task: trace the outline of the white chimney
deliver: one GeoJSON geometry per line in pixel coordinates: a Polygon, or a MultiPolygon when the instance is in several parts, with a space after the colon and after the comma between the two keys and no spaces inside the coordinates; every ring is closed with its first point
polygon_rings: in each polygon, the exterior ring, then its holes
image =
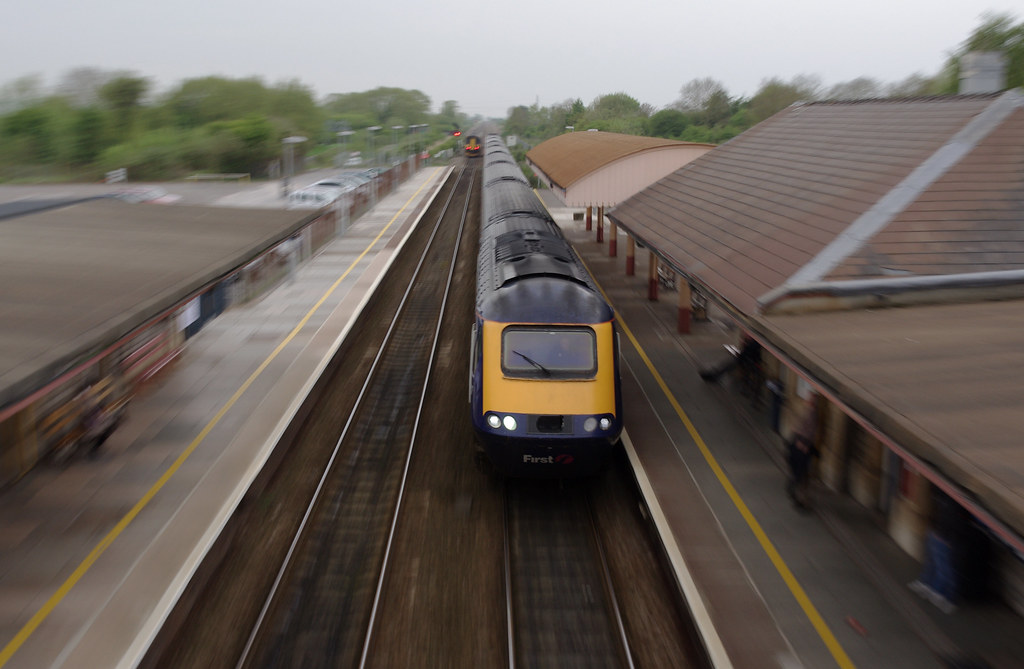
{"type": "Polygon", "coordinates": [[[1006,57],[1001,52],[969,52],[962,57],[960,65],[960,94],[994,93],[1006,89],[1005,77],[1006,57]]]}

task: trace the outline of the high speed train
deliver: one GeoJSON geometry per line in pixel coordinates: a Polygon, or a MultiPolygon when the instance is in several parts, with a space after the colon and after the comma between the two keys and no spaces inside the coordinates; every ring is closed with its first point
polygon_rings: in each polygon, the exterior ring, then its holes
{"type": "Polygon", "coordinates": [[[476,308],[471,347],[470,397],[472,421],[480,444],[497,474],[510,477],[547,478],[586,476],[598,472],[606,462],[622,430],[622,417],[618,341],[614,311],[603,298],[586,269],[529,184],[499,136],[490,134],[485,140],[482,188],[482,213],[478,259],[476,308]]]}

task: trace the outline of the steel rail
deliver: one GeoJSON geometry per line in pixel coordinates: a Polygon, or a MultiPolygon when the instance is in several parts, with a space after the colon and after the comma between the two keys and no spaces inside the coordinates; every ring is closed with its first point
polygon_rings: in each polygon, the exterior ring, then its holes
{"type": "MultiPolygon", "coordinates": [[[[450,293],[460,246],[472,198],[476,175],[475,171],[470,174],[469,192],[462,213],[439,311],[426,371],[407,451],[401,479],[380,571],[359,665],[360,669],[366,668],[378,610],[402,505],[412,456],[437,350],[445,311],[450,293]]],[[[453,188],[452,193],[439,219],[443,218],[457,188],[453,188]]],[[[419,265],[413,278],[414,282],[420,268],[419,265]]],[[[458,175],[460,181],[465,170],[458,175]]]]}
{"type": "Polygon", "coordinates": [[[404,309],[423,264],[457,189],[458,182],[462,179],[464,170],[460,173],[447,199],[421,255],[416,268],[391,321],[350,412],[312,496],[277,574],[235,667],[240,669],[244,667],[259,635],[263,624],[294,557],[298,546],[305,533],[308,523],[318,504],[327,480],[333,469],[343,443],[352,425],[398,322],[403,314],[404,309]]]}
{"type": "MultiPolygon", "coordinates": [[[[600,572],[601,586],[605,594],[605,614],[618,642],[617,647],[620,665],[632,669],[636,666],[626,630],[621,606],[618,599],[607,556],[598,526],[590,494],[582,495],[582,506],[579,518],[581,530],[584,523],[589,525],[590,560],[596,557],[598,561],[595,566],[600,572]]],[[[504,580],[506,609],[506,626],[508,650],[508,669],[515,669],[518,661],[516,647],[517,630],[512,575],[513,568],[511,528],[512,503],[508,481],[504,487],[504,566],[505,576],[504,580]]],[[[609,646],[609,654],[614,652],[609,646]]]]}
{"type": "Polygon", "coordinates": [[[515,640],[514,608],[512,592],[511,557],[511,542],[509,530],[509,501],[508,482],[504,482],[503,503],[504,533],[504,560],[506,607],[506,622],[508,649],[508,669],[515,669],[516,665],[515,640]]]}
{"type": "Polygon", "coordinates": [[[631,669],[635,669],[633,658],[620,607],[613,582],[604,547],[597,525],[592,503],[588,493],[585,500],[594,542],[600,561],[605,588],[615,621],[626,665],[631,669]]]}

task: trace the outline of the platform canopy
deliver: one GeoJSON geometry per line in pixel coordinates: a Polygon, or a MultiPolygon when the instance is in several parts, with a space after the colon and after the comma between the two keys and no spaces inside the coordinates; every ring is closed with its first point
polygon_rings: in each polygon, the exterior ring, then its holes
{"type": "MultiPolygon", "coordinates": [[[[131,204],[112,198],[97,198],[69,203],[52,202],[23,215],[10,215],[0,221],[0,319],[0,409],[6,408],[159,315],[173,309],[205,287],[240,268],[304,228],[318,213],[305,210],[255,209],[174,205],[131,204]]],[[[0,217],[13,211],[0,207],[0,217]]]]}
{"type": "Polygon", "coordinates": [[[737,323],[837,404],[862,427],[965,506],[1018,551],[1024,552],[1024,414],[1019,406],[1024,387],[1024,206],[1024,93],[1014,90],[996,94],[795,104],[618,205],[608,217],[684,279],[730,313],[737,323]]]}
{"type": "Polygon", "coordinates": [[[711,150],[714,145],[596,131],[568,132],[543,142],[526,153],[527,163],[534,172],[566,206],[598,206],[611,207],[639,192],[711,150]]]}

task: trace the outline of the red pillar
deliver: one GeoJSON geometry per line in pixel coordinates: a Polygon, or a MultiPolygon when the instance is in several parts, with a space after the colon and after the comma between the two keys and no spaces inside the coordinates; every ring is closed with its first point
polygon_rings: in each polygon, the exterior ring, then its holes
{"type": "Polygon", "coordinates": [[[586,218],[585,231],[592,231],[592,207],[587,205],[586,212],[586,218]]]}
{"type": "Polygon", "coordinates": [[[597,236],[596,241],[601,244],[604,240],[604,211],[603,206],[598,208],[597,229],[597,236]]]}
{"type": "Polygon", "coordinates": [[[635,241],[632,235],[627,234],[626,266],[626,276],[635,276],[635,241]]]}
{"type": "Polygon", "coordinates": [[[649,280],[648,296],[649,301],[658,301],[658,259],[652,251],[649,253],[648,282],[649,280]]]}
{"type": "Polygon", "coordinates": [[[678,303],[678,318],[677,329],[680,334],[689,334],[691,325],[692,306],[690,285],[681,275],[678,279],[679,292],[678,303]]]}
{"type": "Polygon", "coordinates": [[[617,226],[609,219],[609,257],[617,257],[617,226]]]}

